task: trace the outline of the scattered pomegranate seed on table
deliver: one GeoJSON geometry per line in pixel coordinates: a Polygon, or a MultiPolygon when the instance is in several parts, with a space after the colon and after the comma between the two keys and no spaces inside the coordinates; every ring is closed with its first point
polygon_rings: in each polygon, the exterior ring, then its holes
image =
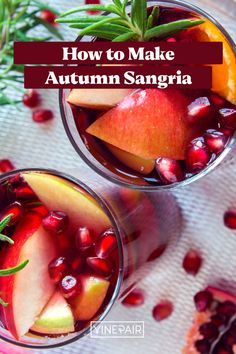
{"type": "Polygon", "coordinates": [[[10,226],[14,225],[19,222],[19,221],[23,215],[23,211],[24,211],[23,207],[20,202],[16,202],[18,201],[14,202],[5,208],[3,212],[1,214],[1,218],[3,218],[10,214],[12,214],[12,216],[8,224],[8,226],[10,226]]]}
{"type": "MultiPolygon", "coordinates": [[[[101,4],[101,1],[99,0],[85,0],[85,4],[87,5],[96,4],[101,4]]],[[[88,12],[87,10],[88,14],[95,15],[101,12],[99,11],[88,10],[88,12]]]]}
{"type": "Polygon", "coordinates": [[[15,169],[15,168],[11,161],[7,159],[3,159],[1,160],[0,161],[0,173],[6,173],[11,171],[15,169]]]}
{"type": "Polygon", "coordinates": [[[70,266],[65,257],[60,257],[51,261],[48,266],[48,270],[50,278],[55,282],[58,283],[63,277],[67,275],[70,269],[70,266]]]}
{"type": "Polygon", "coordinates": [[[232,209],[227,210],[224,215],[224,222],[225,226],[231,229],[236,229],[236,208],[232,208],[232,209]]]}
{"type": "Polygon", "coordinates": [[[79,228],[76,234],[76,246],[78,250],[83,251],[89,249],[93,244],[93,239],[91,233],[91,231],[86,227],[82,227],[84,228],[79,228]]]}
{"type": "Polygon", "coordinates": [[[65,230],[66,226],[68,225],[69,219],[66,213],[59,211],[50,211],[48,215],[44,218],[43,217],[42,223],[45,229],[52,232],[59,233],[65,230]]]}
{"type": "Polygon", "coordinates": [[[88,257],[86,260],[87,263],[89,267],[97,273],[106,277],[110,276],[112,272],[112,267],[111,263],[107,260],[101,258],[95,257],[88,257]]]}
{"type": "Polygon", "coordinates": [[[186,159],[187,168],[189,172],[191,172],[195,173],[199,172],[206,167],[207,164],[210,160],[210,155],[207,147],[202,137],[192,140],[192,141],[189,145],[187,150],[186,159]]]}
{"type": "Polygon", "coordinates": [[[171,316],[172,313],[174,308],[172,302],[166,300],[161,302],[154,307],[152,312],[153,316],[154,319],[159,322],[164,320],[171,316]]]}
{"type": "Polygon", "coordinates": [[[191,249],[186,254],[183,260],[183,264],[182,264],[184,269],[188,274],[195,275],[198,273],[201,267],[202,263],[202,258],[198,251],[191,249]]]}
{"type": "Polygon", "coordinates": [[[207,309],[208,309],[212,302],[213,298],[211,293],[207,291],[200,291],[194,296],[194,300],[196,308],[198,312],[203,312],[207,309]]]}
{"type": "Polygon", "coordinates": [[[81,292],[81,284],[79,280],[75,277],[71,275],[67,275],[61,280],[60,284],[60,288],[65,298],[69,298],[73,297],[81,292]]]}
{"type": "Polygon", "coordinates": [[[179,162],[178,161],[167,158],[160,158],[156,160],[156,162],[155,167],[160,179],[163,183],[168,184],[175,183],[183,180],[184,178],[184,173],[182,168],[179,162]]]}
{"type": "Polygon", "coordinates": [[[116,237],[113,230],[112,229],[104,232],[101,236],[96,242],[95,247],[95,251],[96,255],[100,258],[107,258],[111,253],[113,251],[116,249],[117,245],[116,237]]]}
{"type": "Polygon", "coordinates": [[[32,89],[23,95],[23,101],[24,105],[30,108],[34,108],[39,105],[40,101],[40,96],[38,92],[32,89]]]}
{"type": "Polygon", "coordinates": [[[215,129],[208,129],[204,135],[204,139],[207,146],[210,151],[216,154],[218,154],[222,152],[223,151],[228,140],[228,136],[223,133],[224,132],[213,130],[215,129]]]}
{"type": "Polygon", "coordinates": [[[132,291],[122,300],[122,304],[126,306],[135,307],[137,307],[143,305],[145,300],[144,292],[140,289],[136,289],[132,291]]]}
{"type": "Polygon", "coordinates": [[[53,112],[51,110],[45,109],[37,109],[39,110],[35,110],[32,114],[32,117],[33,121],[39,123],[43,123],[48,121],[52,119],[53,119],[53,112]]]}
{"type": "Polygon", "coordinates": [[[56,22],[55,24],[55,19],[57,18],[56,14],[49,10],[43,10],[41,13],[41,18],[45,21],[54,26],[58,25],[57,24],[56,22]]]}

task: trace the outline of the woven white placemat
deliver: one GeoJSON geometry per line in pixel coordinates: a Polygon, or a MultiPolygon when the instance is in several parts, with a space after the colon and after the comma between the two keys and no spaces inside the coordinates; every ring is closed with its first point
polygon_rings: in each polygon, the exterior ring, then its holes
{"type": "MultiPolygon", "coordinates": [[[[138,354],[180,354],[184,341],[185,334],[190,325],[194,308],[192,300],[192,296],[200,289],[209,283],[218,283],[224,280],[236,284],[235,272],[236,268],[236,233],[225,228],[222,220],[224,211],[231,206],[236,206],[236,188],[234,151],[219,168],[202,180],[175,192],[183,211],[184,225],[184,230],[180,241],[172,253],[167,253],[161,264],[145,279],[141,285],[146,294],[146,301],[144,305],[138,308],[128,309],[120,305],[111,312],[108,319],[145,321],[145,339],[94,339],[87,337],[74,344],[62,348],[40,351],[35,350],[34,353],[69,354],[79,353],[88,354],[124,354],[132,352],[138,354]],[[195,247],[201,249],[204,257],[204,264],[201,271],[197,277],[186,276],[181,266],[183,257],[189,247],[195,247]],[[163,323],[156,323],[152,318],[152,309],[156,302],[163,298],[168,298],[174,302],[175,310],[172,316],[163,323]]],[[[53,109],[55,116],[54,121],[44,125],[32,123],[30,110],[23,107],[19,109],[12,107],[0,107],[0,158],[10,158],[17,168],[34,167],[48,167],[75,174],[85,181],[87,176],[91,177],[93,173],[81,160],[71,146],[63,128],[58,107],[58,92],[54,90],[41,91],[44,106],[53,109]]],[[[198,5],[215,16],[236,40],[236,6],[234,0],[220,1],[213,1],[204,0],[191,2],[198,5]]],[[[82,0],[51,0],[50,3],[62,11],[81,4],[82,0]]],[[[66,40],[74,40],[77,32],[64,27],[63,33],[66,40]]]]}

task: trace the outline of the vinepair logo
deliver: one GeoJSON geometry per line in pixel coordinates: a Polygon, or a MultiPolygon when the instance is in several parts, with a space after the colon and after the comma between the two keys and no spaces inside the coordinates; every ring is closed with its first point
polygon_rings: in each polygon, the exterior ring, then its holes
{"type": "Polygon", "coordinates": [[[91,338],[131,338],[129,339],[136,338],[144,338],[145,331],[144,330],[144,321],[91,321],[90,324],[91,329],[94,326],[93,330],[91,330],[90,335],[91,338]]]}

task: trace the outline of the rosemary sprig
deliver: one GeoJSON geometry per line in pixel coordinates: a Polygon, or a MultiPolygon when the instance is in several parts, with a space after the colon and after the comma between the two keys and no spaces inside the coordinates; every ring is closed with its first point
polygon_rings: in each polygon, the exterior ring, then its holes
{"type": "MultiPolygon", "coordinates": [[[[10,245],[14,244],[14,241],[10,238],[2,233],[2,232],[9,224],[13,215],[14,214],[10,214],[0,220],[0,241],[7,241],[10,245]]],[[[13,267],[6,269],[0,269],[0,276],[7,276],[12,275],[18,272],[26,267],[26,266],[29,262],[29,260],[26,260],[21,263],[13,267]]],[[[0,305],[7,307],[8,305],[4,300],[0,298],[0,305]]]]}
{"type": "Polygon", "coordinates": [[[15,41],[46,41],[56,37],[59,39],[64,39],[58,30],[58,29],[42,19],[40,16],[42,10],[49,10],[58,15],[58,13],[55,9],[39,0],[0,0],[0,105],[12,104],[20,102],[20,100],[11,98],[7,93],[8,86],[12,86],[12,83],[16,83],[16,92],[21,85],[22,87],[23,79],[23,65],[15,65],[13,58],[13,45],[15,41]],[[30,32],[41,24],[46,29],[47,33],[44,37],[38,37],[30,32]]]}
{"type": "Polygon", "coordinates": [[[147,0],[131,0],[131,14],[126,13],[127,0],[112,0],[113,4],[101,5],[86,5],[75,8],[60,15],[56,22],[64,23],[68,23],[70,27],[80,29],[80,35],[88,35],[111,40],[115,42],[119,42],[131,40],[142,41],[147,41],[153,38],[162,39],[186,29],[202,24],[205,20],[198,19],[194,20],[190,19],[185,19],[163,24],[155,25],[157,22],[159,14],[159,6],[154,6],[150,15],[148,17],[147,4],[147,0]],[[70,15],[90,10],[95,10],[107,12],[108,16],[91,16],[85,15],[77,17],[70,17],[70,15]]]}

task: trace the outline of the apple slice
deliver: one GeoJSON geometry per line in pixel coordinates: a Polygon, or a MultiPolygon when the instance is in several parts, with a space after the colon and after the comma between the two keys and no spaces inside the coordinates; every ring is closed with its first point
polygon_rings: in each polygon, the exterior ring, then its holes
{"type": "Polygon", "coordinates": [[[73,299],[71,303],[74,315],[76,320],[88,320],[92,319],[97,312],[101,306],[104,300],[108,290],[110,283],[106,280],[98,277],[87,275],[83,275],[85,276],[81,276],[82,289],[82,293],[73,299]]]}
{"type": "Polygon", "coordinates": [[[0,289],[2,298],[8,303],[7,307],[3,308],[3,312],[7,328],[18,341],[25,334],[26,334],[35,321],[35,320],[47,303],[55,290],[55,286],[50,279],[48,272],[48,264],[57,254],[54,239],[41,225],[41,216],[36,213],[30,212],[26,214],[13,235],[14,245],[2,250],[0,257],[4,257],[3,264],[3,268],[8,268],[20,263],[28,258],[29,264],[22,270],[14,275],[3,277],[0,280],[0,289]]]}
{"type": "Polygon", "coordinates": [[[108,110],[116,105],[133,91],[129,89],[72,89],[67,97],[67,101],[72,104],[83,107],[92,109],[103,110],[108,110]]]}
{"type": "Polygon", "coordinates": [[[168,90],[148,89],[137,91],[125,98],[115,107],[104,114],[91,125],[87,128],[87,132],[95,136],[103,141],[142,158],[153,159],[160,157],[170,158],[179,160],[184,158],[187,145],[195,133],[195,128],[186,121],[188,101],[182,93],[176,90],[168,90]]]}
{"type": "Polygon", "coordinates": [[[72,228],[74,230],[81,226],[85,226],[98,233],[100,233],[112,226],[108,218],[97,202],[89,195],[71,183],[53,175],[30,172],[21,174],[25,180],[31,187],[38,197],[49,210],[59,210],[65,212],[69,217],[72,228]]]}
{"type": "Polygon", "coordinates": [[[31,328],[32,331],[43,334],[66,334],[74,332],[74,320],[72,312],[70,306],[64,298],[59,291],[56,291],[34,324],[31,328]]]}
{"type": "Polygon", "coordinates": [[[116,158],[125,165],[130,168],[144,175],[147,175],[152,172],[155,166],[155,160],[153,159],[148,159],[140,157],[120,149],[119,148],[107,143],[104,143],[107,147],[116,158]]]}

